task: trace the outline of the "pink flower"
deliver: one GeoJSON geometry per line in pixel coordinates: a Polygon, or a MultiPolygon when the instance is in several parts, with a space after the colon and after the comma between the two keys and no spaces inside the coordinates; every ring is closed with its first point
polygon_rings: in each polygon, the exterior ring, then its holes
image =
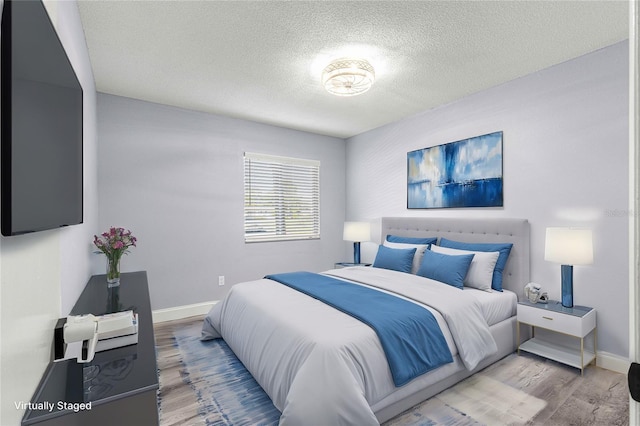
{"type": "Polygon", "coordinates": [[[95,235],[93,243],[99,250],[110,258],[120,258],[122,254],[127,254],[129,247],[134,246],[135,248],[137,239],[133,236],[130,230],[127,230],[121,227],[110,227],[109,231],[102,233],[101,236],[95,235]]]}

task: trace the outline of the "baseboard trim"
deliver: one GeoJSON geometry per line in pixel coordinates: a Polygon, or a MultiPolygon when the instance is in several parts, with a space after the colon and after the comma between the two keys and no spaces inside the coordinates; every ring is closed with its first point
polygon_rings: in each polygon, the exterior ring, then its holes
{"type": "Polygon", "coordinates": [[[596,364],[599,367],[619,373],[627,374],[631,363],[628,358],[624,358],[607,352],[598,351],[597,355],[596,364]]]}
{"type": "Polygon", "coordinates": [[[218,301],[212,301],[208,302],[205,302],[194,304],[162,309],[152,311],[153,323],[157,323],[181,319],[187,318],[193,316],[203,315],[207,314],[210,310],[218,301]]]}

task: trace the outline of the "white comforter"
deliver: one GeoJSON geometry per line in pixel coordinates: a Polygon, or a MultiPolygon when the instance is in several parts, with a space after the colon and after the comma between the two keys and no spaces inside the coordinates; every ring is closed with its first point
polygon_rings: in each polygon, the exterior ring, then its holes
{"type": "MultiPolygon", "coordinates": [[[[214,306],[205,320],[202,333],[204,339],[222,337],[251,373],[282,413],[280,425],[338,424],[377,425],[378,421],[370,407],[396,389],[380,342],[374,330],[357,320],[293,289],[268,279],[263,279],[234,285],[224,300],[214,306]]],[[[475,299],[459,289],[422,277],[376,268],[357,267],[327,271],[326,274],[379,288],[429,306],[442,328],[453,355],[458,353],[467,368],[471,370],[483,359],[495,353],[497,348],[482,314],[481,307],[475,299]]]]}

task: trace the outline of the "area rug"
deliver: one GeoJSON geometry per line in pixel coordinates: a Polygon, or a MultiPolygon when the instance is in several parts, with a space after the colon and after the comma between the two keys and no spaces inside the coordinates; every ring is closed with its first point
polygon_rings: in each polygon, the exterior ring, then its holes
{"type": "MultiPolygon", "coordinates": [[[[190,424],[221,425],[237,426],[246,425],[277,425],[280,414],[268,397],[222,339],[204,342],[199,340],[199,328],[187,327],[175,330],[172,339],[174,352],[168,357],[176,357],[181,385],[170,384],[170,373],[161,371],[160,379],[159,405],[161,425],[181,424],[186,422],[184,414],[180,421],[172,421],[170,413],[176,411],[176,405],[183,404],[180,408],[193,410],[192,414],[187,415],[190,424]],[[198,401],[189,408],[189,400],[198,401]]],[[[432,425],[437,426],[497,425],[524,425],[546,406],[546,402],[490,377],[479,373],[387,422],[386,426],[432,425]]],[[[309,424],[314,426],[313,419],[309,419],[309,424]]]]}
{"type": "MultiPolygon", "coordinates": [[[[182,368],[180,372],[183,383],[187,384],[198,403],[198,423],[215,426],[231,425],[235,426],[248,425],[277,425],[281,413],[275,407],[270,399],[223,340],[200,341],[200,328],[190,327],[174,331],[174,345],[178,350],[178,354],[182,368]]],[[[160,425],[174,423],[166,416],[163,409],[164,396],[161,371],[159,399],[160,425]]]]}

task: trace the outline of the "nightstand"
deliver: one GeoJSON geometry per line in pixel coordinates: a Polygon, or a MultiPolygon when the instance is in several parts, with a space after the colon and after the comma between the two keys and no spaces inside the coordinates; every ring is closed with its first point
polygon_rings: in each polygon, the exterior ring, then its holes
{"type": "Polygon", "coordinates": [[[592,307],[576,306],[569,308],[563,307],[559,301],[550,301],[546,304],[520,301],[517,306],[517,334],[518,354],[521,350],[545,357],[580,369],[582,374],[585,367],[596,360],[597,335],[596,322],[596,311],[592,307]],[[547,341],[536,337],[535,332],[536,327],[542,328],[571,337],[579,339],[580,343],[580,348],[573,347],[569,344],[565,345],[547,341]],[[520,329],[521,323],[531,326],[532,338],[520,344],[520,329]],[[585,348],[585,338],[593,332],[593,352],[585,348]]]}
{"type": "Polygon", "coordinates": [[[334,264],[334,268],[337,269],[348,267],[357,266],[371,266],[371,264],[369,263],[361,263],[343,262],[339,262],[334,264]]]}

